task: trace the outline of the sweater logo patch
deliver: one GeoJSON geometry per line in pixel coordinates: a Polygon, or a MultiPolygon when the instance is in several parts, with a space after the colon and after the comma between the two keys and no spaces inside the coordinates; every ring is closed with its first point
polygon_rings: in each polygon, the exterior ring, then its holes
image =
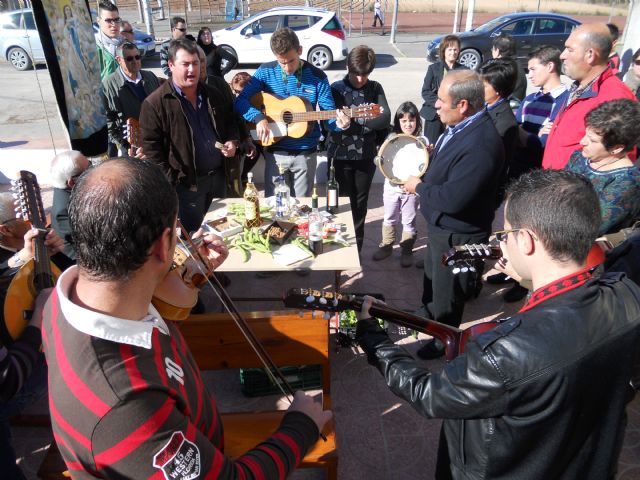
{"type": "Polygon", "coordinates": [[[171,438],[153,458],[153,466],[158,469],[162,470],[166,480],[191,480],[199,477],[201,468],[201,461],[199,449],[196,444],[187,440],[181,431],[177,431],[172,434],[171,438]]]}

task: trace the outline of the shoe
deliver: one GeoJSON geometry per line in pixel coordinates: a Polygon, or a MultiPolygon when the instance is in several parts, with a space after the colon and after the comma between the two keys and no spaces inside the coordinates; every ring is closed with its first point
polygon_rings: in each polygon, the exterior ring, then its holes
{"type": "Polygon", "coordinates": [[[515,283],[503,296],[504,301],[508,303],[512,303],[520,301],[526,297],[528,293],[528,289],[522,287],[519,283],[515,283]]]}
{"type": "Polygon", "coordinates": [[[379,246],[378,250],[375,251],[372,257],[373,261],[379,261],[388,258],[392,253],[393,245],[382,245],[384,246],[379,246]]]}
{"type": "Polygon", "coordinates": [[[401,251],[401,265],[404,269],[410,267],[413,263],[413,247],[416,241],[417,235],[404,232],[403,231],[400,243],[401,251]]]}
{"type": "Polygon", "coordinates": [[[445,351],[442,342],[435,338],[430,341],[417,350],[416,355],[420,358],[426,360],[436,359],[444,356],[445,351]]]}
{"type": "Polygon", "coordinates": [[[514,282],[514,280],[509,276],[503,273],[499,273],[497,274],[491,275],[486,278],[486,283],[491,284],[497,285],[509,283],[514,282]]]}

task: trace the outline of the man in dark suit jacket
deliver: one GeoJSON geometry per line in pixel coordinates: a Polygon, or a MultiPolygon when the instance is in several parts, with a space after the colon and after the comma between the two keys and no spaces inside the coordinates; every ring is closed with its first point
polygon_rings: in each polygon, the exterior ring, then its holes
{"type": "MultiPolygon", "coordinates": [[[[428,316],[440,322],[457,327],[461,322],[465,299],[474,285],[472,273],[453,274],[450,269],[441,263],[442,254],[455,245],[486,242],[490,233],[496,207],[496,198],[504,165],[504,152],[501,140],[491,119],[484,108],[484,86],[478,74],[472,71],[453,71],[445,76],[438,91],[437,111],[440,118],[447,128],[434,147],[429,167],[422,180],[412,176],[404,183],[404,190],[420,195],[421,210],[428,224],[428,236],[425,257],[423,302],[428,316]]],[[[442,344],[434,339],[419,350],[418,355],[423,358],[438,358],[444,351],[442,344]]]]}

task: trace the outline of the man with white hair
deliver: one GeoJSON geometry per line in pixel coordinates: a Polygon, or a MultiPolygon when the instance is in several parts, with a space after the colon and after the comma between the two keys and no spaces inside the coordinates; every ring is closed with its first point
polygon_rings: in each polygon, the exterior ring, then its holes
{"type": "Polygon", "coordinates": [[[53,201],[51,211],[51,221],[53,229],[57,232],[64,242],[64,247],[63,251],[70,259],[75,260],[76,256],[71,235],[68,213],[68,206],[72,189],[75,184],[77,179],[89,166],[89,161],[80,151],[71,150],[58,154],[53,158],[50,169],[51,182],[54,188],[53,201]]]}

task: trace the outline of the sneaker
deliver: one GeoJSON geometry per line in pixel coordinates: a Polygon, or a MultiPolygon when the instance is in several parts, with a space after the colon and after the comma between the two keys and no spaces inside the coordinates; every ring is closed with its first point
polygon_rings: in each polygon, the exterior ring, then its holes
{"type": "Polygon", "coordinates": [[[417,350],[416,355],[420,358],[426,360],[436,359],[444,356],[445,351],[443,343],[439,340],[434,338],[430,341],[417,350]]]}
{"type": "Polygon", "coordinates": [[[522,300],[526,297],[528,293],[528,289],[522,287],[519,283],[515,283],[503,296],[504,301],[508,303],[512,303],[517,302],[522,300]]]}
{"type": "Polygon", "coordinates": [[[514,280],[509,276],[503,273],[499,273],[497,274],[491,275],[486,278],[486,283],[491,284],[497,285],[509,283],[514,282],[514,280]]]}

